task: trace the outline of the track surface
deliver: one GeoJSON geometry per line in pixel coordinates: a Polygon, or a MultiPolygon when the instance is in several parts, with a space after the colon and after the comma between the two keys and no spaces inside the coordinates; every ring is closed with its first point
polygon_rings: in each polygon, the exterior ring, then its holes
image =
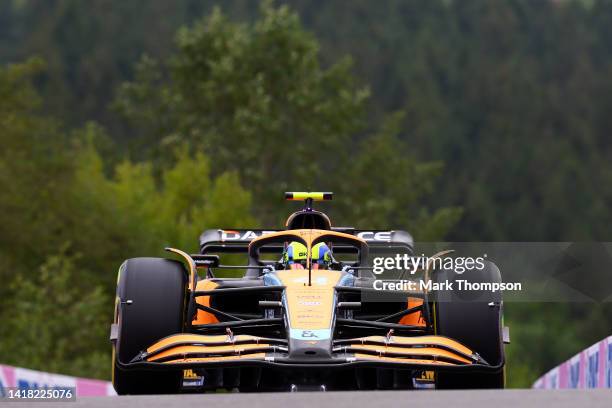
{"type": "Polygon", "coordinates": [[[144,408],[166,407],[173,408],[198,407],[213,408],[238,408],[242,407],[255,408],[327,408],[393,407],[398,406],[411,407],[479,408],[483,407],[490,408],[512,407],[585,408],[612,407],[612,390],[515,390],[493,391],[476,390],[474,391],[419,391],[333,392],[322,393],[317,392],[260,394],[221,394],[107,397],[81,397],[74,403],[18,404],[21,408],[27,405],[35,407],[65,406],[72,408],[82,407],[91,408],[121,408],[125,407],[144,408]]]}

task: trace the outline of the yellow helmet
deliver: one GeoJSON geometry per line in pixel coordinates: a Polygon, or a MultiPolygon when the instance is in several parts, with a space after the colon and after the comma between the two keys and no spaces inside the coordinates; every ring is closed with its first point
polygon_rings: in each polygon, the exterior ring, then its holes
{"type": "Polygon", "coordinates": [[[296,241],[292,241],[285,250],[283,254],[283,261],[286,265],[290,265],[297,262],[301,264],[305,264],[308,254],[307,247],[301,243],[296,241]]]}

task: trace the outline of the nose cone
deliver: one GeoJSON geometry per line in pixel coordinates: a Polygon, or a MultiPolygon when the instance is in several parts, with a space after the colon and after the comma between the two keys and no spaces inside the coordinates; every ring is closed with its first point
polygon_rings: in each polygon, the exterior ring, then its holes
{"type": "Polygon", "coordinates": [[[289,354],[289,358],[304,359],[327,359],[331,358],[332,352],[332,341],[331,330],[308,330],[290,329],[289,354]]]}
{"type": "Polygon", "coordinates": [[[286,287],[285,292],[287,321],[289,325],[289,357],[299,359],[307,359],[330,358],[332,351],[332,334],[335,309],[335,287],[342,276],[342,272],[323,270],[312,270],[311,285],[307,286],[308,278],[308,271],[304,270],[277,271],[277,275],[281,282],[286,287]]]}

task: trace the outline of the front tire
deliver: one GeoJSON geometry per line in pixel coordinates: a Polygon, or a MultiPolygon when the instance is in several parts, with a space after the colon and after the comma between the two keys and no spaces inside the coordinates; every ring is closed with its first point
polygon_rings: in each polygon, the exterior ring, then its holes
{"type": "MultiPolygon", "coordinates": [[[[437,292],[438,297],[434,306],[436,334],[448,337],[458,341],[477,353],[491,365],[498,366],[504,365],[504,354],[502,328],[502,300],[500,292],[494,293],[489,291],[473,292],[458,291],[456,280],[465,280],[471,283],[501,283],[501,274],[498,267],[492,262],[486,261],[483,269],[471,269],[459,274],[452,270],[438,270],[433,272],[433,281],[438,282],[454,282],[454,291],[437,292]]],[[[439,372],[436,376],[436,388],[451,389],[505,388],[505,373],[503,367],[495,372],[439,372]]]]}
{"type": "Polygon", "coordinates": [[[182,379],[182,371],[170,371],[126,370],[121,368],[118,363],[129,363],[136,355],[161,338],[183,331],[186,291],[187,272],[181,262],[157,258],[133,258],[124,262],[119,271],[115,312],[115,320],[118,330],[113,349],[113,385],[118,395],[131,394],[156,394],[175,393],[179,391],[182,379]]]}

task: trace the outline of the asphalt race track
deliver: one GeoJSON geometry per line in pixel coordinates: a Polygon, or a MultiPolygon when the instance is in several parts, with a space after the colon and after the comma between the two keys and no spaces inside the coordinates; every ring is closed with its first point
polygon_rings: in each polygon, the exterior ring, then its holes
{"type": "MultiPolygon", "coordinates": [[[[485,390],[463,391],[413,391],[315,392],[248,394],[217,394],[107,397],[82,397],[71,403],[45,403],[33,402],[27,405],[35,407],[47,406],[56,406],[96,408],[109,407],[116,408],[131,407],[138,408],[175,407],[238,408],[242,407],[255,408],[328,408],[393,407],[398,406],[409,407],[486,408],[519,407],[583,408],[612,407],[612,390],[515,390],[491,391],[485,390]]],[[[26,406],[21,402],[20,407],[26,406]]]]}

